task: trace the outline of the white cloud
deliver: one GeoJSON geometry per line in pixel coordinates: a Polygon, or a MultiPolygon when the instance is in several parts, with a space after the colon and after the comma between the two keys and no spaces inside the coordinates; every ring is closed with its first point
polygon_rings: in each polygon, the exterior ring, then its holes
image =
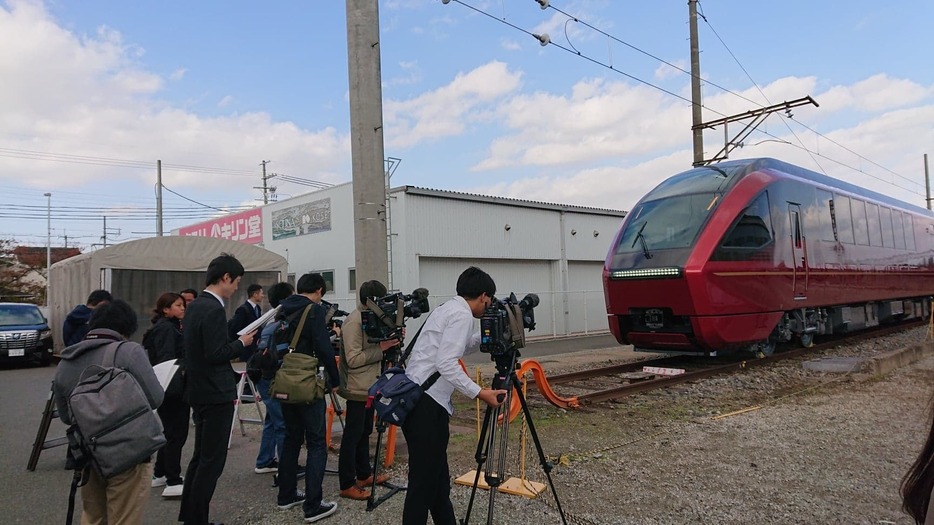
{"type": "Polygon", "coordinates": [[[221,108],[227,107],[234,102],[235,98],[231,95],[227,95],[222,98],[217,104],[218,107],[221,108]]]}
{"type": "MultiPolygon", "coordinates": [[[[17,80],[0,82],[0,147],[101,158],[152,161],[159,159],[166,163],[253,170],[261,159],[275,159],[278,168],[294,175],[334,182],[345,179],[349,156],[349,138],[331,127],[311,133],[290,123],[273,122],[267,113],[248,113],[208,118],[169,105],[158,97],[166,81],[140,64],[143,49],[124,43],[120,32],[102,26],[94,35],[79,35],[60,27],[39,2],[12,1],[0,6],[0,31],[8,45],[0,47],[0,78],[17,80]]],[[[97,181],[150,180],[151,170],[73,163],[65,164],[0,156],[0,178],[44,188],[75,188],[97,181]]],[[[165,183],[177,190],[189,187],[227,189],[235,186],[242,196],[242,186],[231,184],[231,176],[165,170],[165,183]]],[[[168,78],[181,83],[186,69],[177,69],[168,78]]],[[[217,105],[223,108],[233,100],[225,96],[217,105]]]]}
{"type": "Polygon", "coordinates": [[[387,131],[385,135],[387,146],[399,148],[411,147],[420,143],[436,141],[446,137],[455,136],[463,132],[471,120],[479,118],[484,108],[517,89],[520,85],[521,73],[510,71],[504,62],[492,62],[465,73],[460,73],[447,85],[405,101],[388,100],[384,104],[384,120],[387,131]]]}

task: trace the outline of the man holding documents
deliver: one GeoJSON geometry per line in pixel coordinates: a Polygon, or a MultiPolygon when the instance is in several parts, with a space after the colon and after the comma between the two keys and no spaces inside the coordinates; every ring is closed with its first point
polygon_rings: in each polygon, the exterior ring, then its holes
{"type": "Polygon", "coordinates": [[[224,301],[235,294],[244,271],[242,265],[234,256],[222,254],[210,262],[206,276],[206,290],[187,306],[183,336],[187,376],[185,392],[191,406],[195,426],[194,451],[185,475],[179,519],[186,524],[209,524],[210,501],[226,463],[228,438],[231,431],[236,393],[236,377],[229,362],[239,357],[245,347],[253,342],[255,330],[229,342],[224,301]]]}
{"type": "MultiPolygon", "coordinates": [[[[237,333],[261,317],[262,313],[261,305],[265,296],[263,288],[258,284],[254,283],[247,286],[247,300],[236,309],[233,316],[228,322],[228,335],[231,340],[235,339],[240,335],[237,333]]],[[[256,340],[252,343],[245,346],[240,358],[242,362],[247,362],[256,350],[256,340]]]]}

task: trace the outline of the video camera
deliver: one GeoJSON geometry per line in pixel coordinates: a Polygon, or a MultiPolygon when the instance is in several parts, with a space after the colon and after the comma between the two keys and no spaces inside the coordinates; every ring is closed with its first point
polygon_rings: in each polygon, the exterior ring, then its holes
{"type": "Polygon", "coordinates": [[[327,310],[326,317],[325,315],[326,324],[329,329],[333,329],[333,327],[341,327],[344,319],[338,319],[349,315],[349,313],[340,309],[338,304],[329,302],[322,300],[321,303],[327,310]]]}
{"type": "Polygon", "coordinates": [[[402,339],[402,328],[404,328],[404,320],[408,318],[417,318],[423,313],[428,312],[430,307],[428,301],[429,291],[425,288],[418,288],[408,295],[398,293],[390,294],[380,298],[371,297],[367,299],[365,303],[368,309],[361,312],[363,328],[370,342],[377,342],[392,339],[402,339]]]}
{"type": "Polygon", "coordinates": [[[534,309],[539,303],[539,297],[535,294],[527,294],[520,302],[512,292],[506,300],[498,300],[494,297],[491,304],[485,311],[480,320],[481,339],[480,350],[494,357],[502,356],[525,346],[525,329],[531,331],[535,329],[534,309]]]}

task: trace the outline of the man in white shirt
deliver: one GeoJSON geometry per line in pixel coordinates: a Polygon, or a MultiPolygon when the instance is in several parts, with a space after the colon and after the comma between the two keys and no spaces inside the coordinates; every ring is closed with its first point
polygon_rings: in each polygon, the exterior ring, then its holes
{"type": "Polygon", "coordinates": [[[408,416],[402,428],[409,452],[408,486],[403,513],[403,525],[426,525],[429,512],[435,525],[455,525],[456,521],[450,497],[450,476],[447,458],[450,416],[453,412],[451,397],[455,388],[469,398],[478,398],[491,407],[498,407],[502,402],[498,396],[505,397],[506,391],[483,388],[475,383],[460,366],[458,361],[464,354],[478,351],[480,343],[480,332],[476,322],[490,305],[495,292],[495,283],[489,275],[476,267],[470,267],[459,276],[456,288],[457,296],[437,308],[427,319],[409,359],[406,374],[414,383],[423,384],[435,371],[440,373],[438,380],[428,389],[408,416]]]}

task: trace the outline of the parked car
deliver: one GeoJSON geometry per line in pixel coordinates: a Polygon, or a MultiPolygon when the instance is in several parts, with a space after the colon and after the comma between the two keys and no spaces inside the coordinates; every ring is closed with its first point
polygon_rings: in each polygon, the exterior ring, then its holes
{"type": "Polygon", "coordinates": [[[19,362],[35,359],[42,367],[50,364],[52,360],[52,334],[46,318],[41,312],[37,305],[23,303],[0,303],[0,360],[7,362],[19,362]]]}

